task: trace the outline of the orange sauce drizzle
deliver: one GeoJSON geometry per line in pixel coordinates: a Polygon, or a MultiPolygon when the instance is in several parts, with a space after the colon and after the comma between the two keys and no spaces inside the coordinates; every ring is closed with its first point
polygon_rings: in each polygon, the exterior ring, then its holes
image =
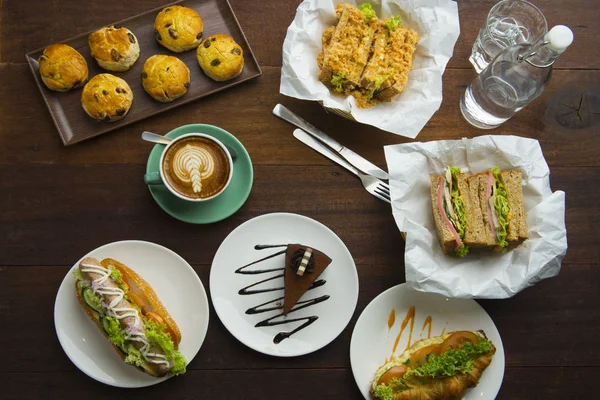
{"type": "Polygon", "coordinates": [[[427,325],[428,327],[428,331],[427,338],[429,339],[431,336],[432,322],[432,318],[431,316],[427,316],[425,320],[421,331],[421,335],[422,335],[426,327],[427,325]]]}
{"type": "Polygon", "coordinates": [[[411,346],[412,337],[414,325],[415,313],[415,307],[411,306],[408,311],[405,318],[402,323],[400,331],[396,338],[392,351],[392,355],[395,353],[401,337],[403,333],[409,322],[410,322],[410,328],[408,342],[405,351],[411,346]]]}
{"type": "Polygon", "coordinates": [[[390,331],[393,326],[395,322],[395,309],[392,309],[392,310],[388,318],[388,332],[390,331]]]}

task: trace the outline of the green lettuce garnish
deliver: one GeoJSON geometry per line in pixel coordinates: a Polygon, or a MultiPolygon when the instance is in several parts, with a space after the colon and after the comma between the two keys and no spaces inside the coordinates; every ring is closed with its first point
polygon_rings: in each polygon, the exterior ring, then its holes
{"type": "Polygon", "coordinates": [[[468,246],[463,243],[462,246],[455,250],[454,254],[458,257],[462,257],[466,256],[469,252],[469,250],[468,246]]]}
{"type": "MultiPolygon", "coordinates": [[[[466,227],[466,218],[465,205],[463,200],[460,196],[457,175],[461,173],[460,167],[450,167],[450,170],[452,178],[452,188],[451,199],[454,212],[456,219],[454,225],[461,240],[464,240],[466,227]]],[[[469,252],[468,248],[463,242],[463,245],[455,251],[455,255],[459,257],[465,257],[469,252]]]]}
{"type": "Polygon", "coordinates": [[[74,268],[72,272],[73,275],[76,281],[80,281],[84,280],[84,279],[81,272],[79,268],[74,268]]]}
{"type": "Polygon", "coordinates": [[[480,356],[489,352],[492,350],[492,343],[488,340],[482,339],[477,345],[470,342],[466,342],[458,349],[449,349],[443,354],[439,356],[433,355],[428,358],[425,364],[413,370],[407,372],[408,377],[412,376],[430,378],[436,378],[453,376],[457,374],[465,374],[471,372],[473,365],[473,361],[480,356]]]}
{"type": "Polygon", "coordinates": [[[457,350],[451,348],[441,355],[432,355],[427,358],[427,362],[423,365],[415,369],[411,369],[401,378],[392,378],[388,385],[382,384],[378,385],[375,392],[375,398],[382,400],[388,400],[392,399],[394,393],[401,392],[427,382],[431,379],[448,377],[471,372],[474,360],[480,356],[490,352],[493,347],[492,342],[486,339],[482,339],[479,343],[475,345],[470,342],[466,342],[457,350]]]}
{"type": "Polygon", "coordinates": [[[119,347],[123,347],[125,343],[126,338],[126,334],[122,329],[120,323],[118,319],[114,317],[107,316],[105,318],[107,323],[105,325],[107,335],[108,334],[110,342],[119,347]]]}
{"type": "Polygon", "coordinates": [[[185,373],[187,363],[184,356],[180,352],[175,349],[174,343],[170,335],[166,331],[166,324],[158,325],[153,320],[145,320],[145,333],[148,341],[160,347],[168,360],[172,360],[174,365],[171,371],[171,375],[177,375],[185,373]]]}
{"type": "Polygon", "coordinates": [[[369,89],[371,90],[367,90],[367,100],[370,101],[373,97],[375,90],[376,89],[369,89]]]}
{"type": "Polygon", "coordinates": [[[367,100],[371,100],[374,94],[383,84],[389,77],[389,75],[376,75],[374,79],[374,88],[369,90],[367,90],[367,100]]]}
{"type": "Polygon", "coordinates": [[[392,31],[398,27],[401,23],[401,19],[400,16],[393,16],[386,21],[385,24],[388,30],[392,31]]]}
{"type": "Polygon", "coordinates": [[[334,87],[335,91],[339,92],[343,92],[343,86],[347,81],[346,76],[344,72],[335,72],[331,80],[331,85],[335,86],[334,87]]]}
{"type": "Polygon", "coordinates": [[[510,211],[510,208],[507,197],[508,195],[506,190],[499,177],[500,170],[497,166],[491,169],[491,170],[495,178],[495,198],[494,205],[500,226],[497,227],[496,233],[499,244],[502,248],[506,248],[508,245],[506,238],[508,234],[507,230],[508,226],[508,215],[510,211]]]}
{"type": "Polygon", "coordinates": [[[101,296],[93,292],[93,290],[89,289],[88,288],[86,296],[87,298],[83,300],[94,310],[101,310],[106,311],[105,307],[102,304],[102,300],[101,296]]]}
{"type": "Polygon", "coordinates": [[[361,11],[365,14],[367,21],[374,17],[375,16],[375,12],[372,7],[370,3],[363,3],[358,7],[360,11],[361,11]]]}
{"type": "Polygon", "coordinates": [[[379,89],[382,85],[389,77],[390,75],[388,74],[386,75],[379,75],[375,76],[374,81],[375,86],[375,90],[379,89]]]}
{"type": "Polygon", "coordinates": [[[391,387],[383,384],[376,386],[375,394],[375,398],[383,400],[391,400],[393,399],[393,395],[394,393],[391,387]]]}
{"type": "Polygon", "coordinates": [[[110,276],[119,287],[126,293],[128,292],[128,288],[126,284],[124,283],[121,272],[114,266],[113,265],[109,265],[110,276]]]}
{"type": "Polygon", "coordinates": [[[140,350],[136,348],[133,344],[130,344],[127,349],[128,353],[125,359],[126,363],[140,367],[145,367],[143,366],[147,363],[146,362],[140,350]]]}

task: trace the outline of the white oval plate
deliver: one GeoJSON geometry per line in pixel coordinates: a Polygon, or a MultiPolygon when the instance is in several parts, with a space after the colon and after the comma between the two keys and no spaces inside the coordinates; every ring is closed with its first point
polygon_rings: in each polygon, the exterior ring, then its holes
{"type": "MultiPolygon", "coordinates": [[[[348,324],[355,309],[358,297],[358,277],[352,256],[340,238],[330,229],[318,222],[300,215],[285,213],[274,213],[260,216],[245,222],[230,233],[220,246],[214,258],[210,275],[211,296],[217,315],[232,335],[245,345],[261,353],[283,357],[298,356],[313,352],[327,345],[339,335],[348,324]],[[274,338],[279,332],[295,330],[304,322],[291,322],[276,326],[254,327],[259,322],[282,313],[280,309],[253,315],[246,314],[246,309],[283,297],[284,276],[265,283],[261,288],[282,288],[271,292],[248,295],[237,294],[239,290],[253,283],[278,275],[281,271],[252,275],[243,275],[234,272],[240,267],[277,252],[284,248],[256,250],[255,245],[273,245],[299,243],[313,247],[327,254],[333,260],[318,279],[326,279],[325,284],[306,293],[300,300],[306,300],[326,295],[331,296],[328,300],[289,314],[287,319],[318,316],[316,321],[278,344],[274,344],[274,338]]],[[[284,267],[285,253],[256,265],[256,269],[266,269],[284,267]]]]}
{"type": "MultiPolygon", "coordinates": [[[[427,328],[421,330],[427,317],[432,316],[431,337],[439,336],[443,331],[448,332],[459,330],[483,330],[496,348],[496,352],[490,365],[484,372],[477,386],[468,390],[464,399],[492,400],[496,397],[503,379],[505,364],[504,350],[500,335],[491,318],[477,302],[471,299],[454,299],[435,294],[415,291],[404,283],[391,288],[382,293],[369,303],[358,319],[351,338],[350,351],[351,366],[355,380],[365,399],[370,399],[369,391],[370,383],[379,367],[385,364],[392,354],[392,350],[403,320],[406,316],[411,306],[415,306],[415,316],[412,343],[427,336],[427,328]],[[393,308],[395,312],[395,324],[388,330],[388,319],[393,308]]],[[[399,356],[407,346],[410,323],[400,338],[395,355],[399,356]]]]}
{"type": "Polygon", "coordinates": [[[118,387],[135,388],[153,385],[165,381],[168,377],[156,378],[140,371],[124,362],[98,328],[91,320],[76,298],[72,271],[84,257],[93,257],[98,259],[111,258],[116,259],[134,270],[150,284],[181,330],[182,338],[179,349],[189,363],[197,354],[205,338],[209,321],[209,310],[207,296],[199,277],[188,263],[173,251],[153,243],[141,241],[122,241],[108,244],[91,251],[79,260],[64,278],[57,294],[54,311],[55,326],[59,341],[70,360],[83,372],[92,378],[105,384],[118,387]]]}

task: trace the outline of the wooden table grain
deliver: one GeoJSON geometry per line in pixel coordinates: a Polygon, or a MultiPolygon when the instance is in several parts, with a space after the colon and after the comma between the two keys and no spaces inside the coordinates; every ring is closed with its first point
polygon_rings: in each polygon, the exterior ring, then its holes
{"type": "MultiPolygon", "coordinates": [[[[361,399],[350,369],[349,346],[353,326],[364,307],[381,292],[404,281],[403,243],[388,206],[366,193],[354,176],[295,141],[291,126],[270,114],[274,104],[282,103],[378,165],[385,167],[383,146],[411,141],[325,112],[320,105],[279,95],[283,39],[300,0],[229,0],[264,72],[258,79],[68,148],[63,146],[32,77],[24,56],[26,52],[168,3],[162,0],[139,2],[0,0],[0,331],[0,399],[140,397],[191,399],[306,399],[361,399]],[[211,307],[210,326],[204,344],[185,375],[153,387],[130,391],[103,385],[85,376],[67,359],[56,337],[53,324],[53,304],[60,282],[74,262],[89,251],[108,242],[126,239],[148,240],[169,247],[190,262],[207,289],[211,261],[221,241],[238,225],[256,216],[277,211],[302,214],[324,223],[339,235],[355,258],[360,281],[358,305],[350,324],[337,339],[317,353],[285,360],[260,354],[242,345],[224,328],[211,307]],[[249,150],[255,169],[254,187],[246,204],[229,219],[210,225],[189,225],[169,217],[153,201],[142,179],[150,146],[139,139],[143,129],[163,133],[186,123],[212,123],[234,134],[249,150]]],[[[564,23],[572,28],[576,41],[556,62],[553,78],[546,92],[505,124],[491,132],[478,131],[463,120],[458,107],[459,96],[475,75],[467,59],[473,42],[494,0],[458,1],[462,31],[443,79],[443,103],[416,140],[456,139],[487,134],[514,134],[539,140],[551,170],[551,189],[566,191],[566,218],[569,247],[559,276],[541,282],[510,299],[478,301],[492,317],[502,335],[506,356],[506,369],[499,399],[532,399],[595,398],[593,388],[600,371],[600,249],[595,240],[600,234],[600,85],[600,26],[596,20],[600,5],[591,0],[536,0],[551,26],[564,23]]]]}

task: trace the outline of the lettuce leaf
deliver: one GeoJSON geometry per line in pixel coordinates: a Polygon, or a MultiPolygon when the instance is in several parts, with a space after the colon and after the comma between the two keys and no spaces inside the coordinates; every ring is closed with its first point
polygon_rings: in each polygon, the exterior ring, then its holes
{"type": "Polygon", "coordinates": [[[375,398],[381,400],[391,400],[393,399],[393,395],[394,393],[391,387],[384,384],[383,384],[376,386],[375,394],[375,398]]]}
{"type": "Polygon", "coordinates": [[[470,342],[465,342],[460,348],[455,350],[450,348],[443,354],[439,356],[433,355],[429,357],[427,363],[416,369],[409,372],[405,375],[430,378],[448,377],[458,374],[465,374],[471,372],[473,365],[473,361],[480,356],[487,353],[492,350],[492,343],[488,340],[484,339],[475,345],[470,342]]]}
{"type": "Polygon", "coordinates": [[[401,20],[400,16],[393,16],[386,21],[385,24],[388,30],[392,31],[396,28],[401,24],[401,20]]]}
{"type": "Polygon", "coordinates": [[[469,250],[468,246],[463,243],[463,245],[457,249],[455,250],[454,254],[458,257],[465,257],[468,253],[469,255],[469,250]]]}
{"type": "Polygon", "coordinates": [[[145,333],[149,342],[158,346],[162,349],[167,359],[173,361],[174,366],[170,373],[173,375],[177,375],[185,373],[187,363],[184,356],[180,352],[175,349],[174,343],[170,335],[166,331],[166,325],[157,325],[153,320],[145,319],[145,333]]]}
{"type": "Polygon", "coordinates": [[[109,267],[110,275],[111,277],[118,286],[126,293],[127,293],[129,289],[123,280],[122,275],[122,274],[115,266],[111,265],[109,267]]]}
{"type": "Polygon", "coordinates": [[[102,304],[102,300],[101,296],[95,293],[91,289],[87,289],[86,294],[86,298],[84,298],[84,303],[89,303],[89,307],[91,307],[94,311],[98,310],[102,310],[102,312],[106,313],[106,309],[102,304]]]}
{"type": "MultiPolygon", "coordinates": [[[[459,236],[464,241],[466,226],[466,214],[464,201],[460,196],[457,175],[461,173],[460,168],[454,167],[450,167],[450,171],[452,176],[452,189],[451,198],[453,208],[456,218],[453,222],[459,236]]],[[[454,252],[456,256],[463,257],[469,253],[468,247],[464,244],[454,252]]]]}
{"type": "Polygon", "coordinates": [[[371,19],[374,15],[375,17],[375,12],[372,7],[370,3],[363,3],[357,8],[365,14],[367,21],[371,19]]]}
{"type": "Polygon", "coordinates": [[[497,227],[496,233],[499,244],[502,248],[506,248],[508,246],[508,242],[506,241],[508,224],[508,215],[510,211],[510,206],[507,197],[507,191],[499,177],[500,169],[494,166],[491,170],[495,178],[495,198],[494,205],[500,226],[497,227]]]}
{"type": "Polygon", "coordinates": [[[146,362],[140,350],[136,348],[133,344],[130,344],[127,349],[128,353],[125,359],[126,363],[140,367],[143,367],[146,363],[146,362]]]}
{"type": "MultiPolygon", "coordinates": [[[[493,347],[492,342],[486,339],[482,339],[479,343],[475,345],[470,342],[466,342],[457,350],[451,348],[441,355],[432,355],[427,358],[427,362],[423,365],[415,369],[411,369],[401,378],[394,378],[390,381],[388,389],[380,389],[381,397],[376,397],[379,399],[389,399],[388,395],[391,389],[391,395],[406,390],[424,383],[431,379],[448,377],[471,372],[474,360],[480,356],[490,352],[493,347]]],[[[382,386],[387,386],[382,384],[377,387],[382,386]]]]}
{"type": "Polygon", "coordinates": [[[347,81],[346,76],[344,72],[335,72],[331,80],[331,85],[334,86],[334,90],[341,93],[343,92],[343,86],[347,81]]]}
{"type": "Polygon", "coordinates": [[[106,327],[106,332],[109,336],[109,340],[115,345],[119,347],[123,347],[126,339],[126,335],[122,328],[118,319],[114,317],[107,316],[105,318],[107,322],[106,327]]]}
{"type": "Polygon", "coordinates": [[[73,269],[72,273],[76,281],[80,281],[84,280],[84,279],[79,268],[77,267],[73,269]]]}

